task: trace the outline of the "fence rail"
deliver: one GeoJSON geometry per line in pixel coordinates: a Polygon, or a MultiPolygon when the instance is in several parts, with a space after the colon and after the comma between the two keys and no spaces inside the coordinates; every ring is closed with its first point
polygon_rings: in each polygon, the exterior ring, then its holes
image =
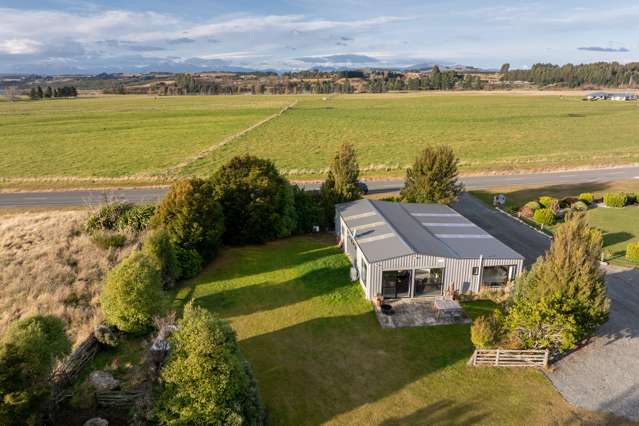
{"type": "Polygon", "coordinates": [[[529,367],[546,368],[548,364],[549,353],[548,350],[517,350],[495,349],[476,349],[469,362],[469,365],[476,366],[514,367],[529,367]]]}

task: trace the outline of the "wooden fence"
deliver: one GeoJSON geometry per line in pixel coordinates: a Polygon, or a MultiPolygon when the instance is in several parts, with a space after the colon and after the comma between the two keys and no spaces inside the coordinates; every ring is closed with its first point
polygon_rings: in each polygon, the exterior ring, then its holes
{"type": "Polygon", "coordinates": [[[476,349],[469,362],[469,365],[476,366],[514,367],[530,367],[545,368],[548,366],[549,350],[517,350],[495,349],[476,349]]]}
{"type": "Polygon", "coordinates": [[[138,389],[140,390],[118,391],[106,391],[96,392],[95,395],[97,405],[101,407],[115,407],[119,408],[128,407],[134,404],[137,399],[144,395],[144,389],[138,389]]]}
{"type": "Polygon", "coordinates": [[[74,352],[65,359],[61,363],[51,376],[50,381],[52,385],[52,398],[54,403],[58,403],[67,397],[69,393],[65,392],[65,388],[75,381],[81,372],[88,363],[92,361],[99,350],[99,342],[92,332],[89,337],[79,345],[74,352]]]}

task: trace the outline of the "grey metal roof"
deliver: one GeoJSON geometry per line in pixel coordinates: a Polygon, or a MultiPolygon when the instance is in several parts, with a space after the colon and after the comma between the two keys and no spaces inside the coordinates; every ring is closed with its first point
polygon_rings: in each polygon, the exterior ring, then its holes
{"type": "Polygon", "coordinates": [[[351,202],[336,204],[336,210],[354,235],[358,245],[368,260],[373,262],[413,254],[418,254],[450,258],[488,258],[519,259],[523,257],[447,205],[432,204],[398,203],[364,199],[351,202]]]}

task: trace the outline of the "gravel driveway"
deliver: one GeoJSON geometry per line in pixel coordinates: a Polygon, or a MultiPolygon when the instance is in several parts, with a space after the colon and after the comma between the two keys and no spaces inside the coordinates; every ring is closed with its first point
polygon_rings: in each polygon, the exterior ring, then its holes
{"type": "Polygon", "coordinates": [[[608,266],[606,279],[608,294],[612,301],[609,321],[601,327],[588,345],[567,356],[554,365],[554,371],[547,375],[567,401],[573,404],[592,410],[605,411],[639,421],[639,270],[608,266]]]}
{"type": "MultiPolygon", "coordinates": [[[[639,421],[639,270],[610,266],[606,266],[606,280],[608,295],[611,300],[611,309],[609,321],[600,328],[589,344],[567,356],[553,365],[553,371],[547,375],[566,400],[572,404],[596,411],[605,411],[639,421]]],[[[529,267],[538,256],[542,254],[550,244],[549,239],[516,220],[498,212],[468,194],[463,194],[453,207],[497,238],[526,257],[526,263],[529,267]]]]}

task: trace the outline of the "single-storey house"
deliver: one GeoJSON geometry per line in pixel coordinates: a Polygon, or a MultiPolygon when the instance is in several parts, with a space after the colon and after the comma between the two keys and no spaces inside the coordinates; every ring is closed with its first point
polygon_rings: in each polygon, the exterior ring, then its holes
{"type": "Polygon", "coordinates": [[[407,298],[442,295],[449,290],[465,293],[479,292],[484,287],[493,288],[502,286],[522,272],[524,258],[451,208],[440,204],[421,204],[388,202],[363,199],[336,205],[335,228],[340,243],[357,272],[358,278],[367,298],[373,300],[379,293],[386,298],[407,298]]]}

